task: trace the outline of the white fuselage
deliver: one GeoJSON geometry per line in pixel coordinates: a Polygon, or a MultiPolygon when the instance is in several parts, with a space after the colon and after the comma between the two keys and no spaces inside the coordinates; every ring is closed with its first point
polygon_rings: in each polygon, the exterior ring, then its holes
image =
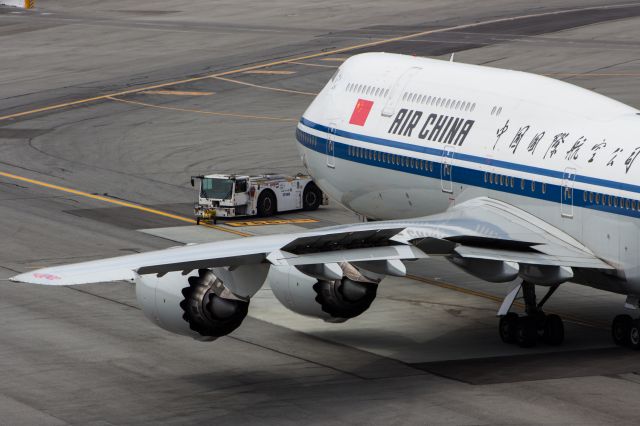
{"type": "Polygon", "coordinates": [[[331,197],[353,211],[372,219],[396,219],[421,217],[444,211],[453,204],[481,196],[488,196],[515,205],[571,235],[617,269],[612,275],[582,273],[576,275],[576,281],[621,293],[640,293],[640,253],[638,245],[640,234],[640,159],[640,112],[634,108],[587,90],[549,78],[521,72],[384,53],[370,53],[355,56],[346,61],[305,112],[298,126],[296,135],[304,164],[319,186],[331,197]]]}

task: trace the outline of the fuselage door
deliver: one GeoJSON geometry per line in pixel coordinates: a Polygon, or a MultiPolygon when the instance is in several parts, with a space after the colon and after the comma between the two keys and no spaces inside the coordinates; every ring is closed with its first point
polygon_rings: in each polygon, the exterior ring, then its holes
{"type": "Polygon", "coordinates": [[[562,217],[573,218],[574,214],[574,207],[573,203],[574,193],[574,189],[576,174],[576,169],[572,167],[566,167],[563,174],[561,193],[561,213],[562,217]]]}
{"type": "Polygon", "coordinates": [[[452,178],[454,162],[454,157],[455,151],[453,146],[445,146],[442,153],[441,172],[441,187],[443,192],[448,193],[453,193],[453,183],[452,178]]]}
{"type": "Polygon", "coordinates": [[[390,90],[388,97],[380,115],[384,117],[390,117],[394,115],[396,111],[398,103],[399,103],[402,96],[409,84],[413,76],[423,68],[413,67],[401,74],[399,78],[398,77],[390,90]]]}
{"type": "Polygon", "coordinates": [[[326,165],[331,168],[335,168],[335,140],[336,124],[332,122],[328,127],[327,133],[326,156],[326,165]]]}

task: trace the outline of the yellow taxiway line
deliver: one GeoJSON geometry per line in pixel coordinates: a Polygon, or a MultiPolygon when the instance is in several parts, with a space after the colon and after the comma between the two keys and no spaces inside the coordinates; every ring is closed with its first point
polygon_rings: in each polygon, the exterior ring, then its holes
{"type": "Polygon", "coordinates": [[[305,95],[310,96],[316,96],[318,93],[299,91],[289,89],[277,88],[246,82],[235,79],[228,78],[222,77],[212,77],[210,78],[233,83],[243,85],[260,89],[288,93],[305,95]]]}
{"type": "MultiPolygon", "coordinates": [[[[0,176],[11,179],[32,184],[38,186],[59,191],[116,205],[156,215],[194,224],[194,219],[170,213],[156,209],[129,202],[123,201],[78,190],[33,179],[5,172],[0,171],[0,176]]],[[[231,229],[229,229],[219,226],[206,224],[204,226],[245,237],[251,235],[246,233],[231,229]]]]}
{"type": "Polygon", "coordinates": [[[214,77],[220,77],[289,63],[293,61],[297,62],[315,58],[320,58],[364,48],[368,48],[438,33],[467,29],[483,25],[517,21],[524,19],[558,15],[581,11],[614,9],[635,4],[630,3],[610,6],[597,6],[567,9],[558,11],[535,13],[510,17],[494,19],[430,30],[423,31],[405,35],[363,43],[287,59],[283,59],[207,75],[183,79],[132,89],[90,97],[73,101],[46,106],[21,112],[0,116],[0,121],[12,119],[34,114],[75,106],[125,95],[187,83],[198,81],[214,77]]]}
{"type": "Polygon", "coordinates": [[[141,106],[174,111],[194,113],[206,115],[233,117],[248,119],[254,119],[276,121],[295,122],[298,120],[291,118],[286,118],[269,116],[251,115],[229,112],[220,112],[192,109],[173,107],[152,104],[144,102],[121,99],[116,97],[108,97],[107,99],[119,102],[141,106]]]}
{"type": "Polygon", "coordinates": [[[289,75],[297,73],[295,71],[287,70],[248,70],[250,71],[245,71],[242,73],[247,74],[255,74],[274,75],[289,75]]]}
{"type": "Polygon", "coordinates": [[[149,90],[141,92],[142,94],[159,95],[164,95],[185,96],[209,96],[214,94],[214,92],[190,91],[165,90],[149,90]]]}

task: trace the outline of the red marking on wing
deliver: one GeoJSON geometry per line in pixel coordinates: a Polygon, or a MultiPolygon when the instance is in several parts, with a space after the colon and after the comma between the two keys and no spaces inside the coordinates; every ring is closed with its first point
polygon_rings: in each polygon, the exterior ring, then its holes
{"type": "Polygon", "coordinates": [[[349,123],[355,125],[364,126],[373,105],[373,101],[366,100],[362,99],[358,99],[351,116],[349,123]]]}
{"type": "Polygon", "coordinates": [[[57,280],[61,279],[61,277],[51,274],[35,273],[32,275],[36,278],[51,280],[57,280]]]}

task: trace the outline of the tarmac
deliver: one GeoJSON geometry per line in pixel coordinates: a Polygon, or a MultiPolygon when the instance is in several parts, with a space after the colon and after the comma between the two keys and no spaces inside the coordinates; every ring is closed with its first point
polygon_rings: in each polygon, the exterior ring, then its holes
{"type": "Polygon", "coordinates": [[[385,279],[369,312],[343,324],[330,324],[287,311],[265,286],[251,301],[249,316],[237,331],[210,344],[164,332],[145,319],[129,283],[117,283],[55,288],[11,283],[6,278],[34,268],[202,242],[286,232],[356,221],[357,217],[333,202],[315,212],[295,212],[274,218],[290,223],[195,225],[191,211],[194,195],[189,176],[213,172],[304,172],[295,148],[294,126],[309,103],[345,58],[363,51],[398,52],[453,60],[550,75],[640,108],[640,92],[634,89],[640,73],[640,3],[564,0],[538,2],[497,0],[489,2],[444,1],[256,2],[213,4],[203,1],[48,0],[29,12],[0,6],[0,292],[0,424],[457,424],[637,424],[640,354],[612,345],[609,328],[612,318],[623,311],[624,296],[564,283],[546,306],[565,319],[567,339],[562,347],[537,346],[531,350],[503,344],[498,337],[496,310],[512,284],[490,284],[474,279],[440,258],[410,264],[408,277],[385,279]]]}

